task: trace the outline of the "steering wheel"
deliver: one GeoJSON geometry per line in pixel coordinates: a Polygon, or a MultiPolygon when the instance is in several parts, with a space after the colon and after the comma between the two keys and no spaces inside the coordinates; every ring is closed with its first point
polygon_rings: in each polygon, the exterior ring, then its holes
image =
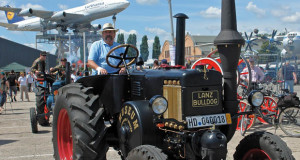
{"type": "Polygon", "coordinates": [[[109,66],[115,68],[122,68],[126,66],[128,66],[134,63],[134,62],[137,58],[139,56],[139,52],[137,48],[133,45],[129,44],[123,44],[118,46],[117,46],[113,48],[107,53],[106,57],[106,61],[109,66]],[[125,52],[120,54],[120,56],[111,55],[114,51],[120,48],[123,48],[121,47],[126,47],[125,52]],[[129,49],[129,48],[132,48],[136,51],[136,55],[132,57],[127,57],[127,56],[129,49]],[[112,65],[109,61],[109,58],[111,58],[116,59],[121,61],[116,65],[112,65]],[[130,60],[127,64],[126,60],[130,60]]]}

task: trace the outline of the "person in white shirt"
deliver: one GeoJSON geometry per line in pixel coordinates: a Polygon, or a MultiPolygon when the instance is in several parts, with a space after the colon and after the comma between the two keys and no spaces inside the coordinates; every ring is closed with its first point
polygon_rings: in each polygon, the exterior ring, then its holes
{"type": "Polygon", "coordinates": [[[27,84],[28,92],[31,92],[32,90],[32,83],[34,83],[34,79],[32,73],[33,72],[28,72],[28,74],[26,76],[27,80],[27,84]]]}
{"type": "Polygon", "coordinates": [[[23,102],[23,92],[25,92],[25,98],[29,101],[30,101],[29,98],[27,90],[27,78],[25,77],[23,71],[22,73],[21,71],[20,76],[18,79],[19,84],[20,88],[20,93],[21,91],[20,97],[23,102]]]}
{"type": "MultiPolygon", "coordinates": [[[[250,82],[249,79],[249,74],[245,74],[241,75],[241,79],[246,81],[248,83],[246,84],[252,83],[252,86],[255,87],[257,86],[257,83],[262,82],[263,82],[264,78],[264,74],[262,70],[259,67],[255,66],[255,61],[253,57],[250,57],[249,60],[248,59],[250,65],[251,71],[252,80],[250,82]]],[[[243,73],[248,73],[248,69],[249,68],[245,67],[242,72],[243,73]]]]}

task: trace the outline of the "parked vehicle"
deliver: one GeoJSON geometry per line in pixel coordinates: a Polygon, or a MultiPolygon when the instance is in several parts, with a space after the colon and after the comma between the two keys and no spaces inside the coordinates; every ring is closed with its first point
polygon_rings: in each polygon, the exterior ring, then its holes
{"type": "Polygon", "coordinates": [[[71,64],[67,63],[66,72],[66,77],[65,79],[61,79],[59,75],[61,75],[60,71],[57,71],[57,72],[54,79],[52,75],[44,74],[37,78],[35,83],[36,87],[36,108],[32,107],[31,109],[30,107],[30,117],[32,133],[37,133],[38,131],[38,124],[42,125],[43,126],[48,126],[50,125],[49,118],[51,114],[52,116],[52,111],[55,104],[55,97],[58,93],[58,89],[65,85],[70,83],[70,65],[71,64]]]}

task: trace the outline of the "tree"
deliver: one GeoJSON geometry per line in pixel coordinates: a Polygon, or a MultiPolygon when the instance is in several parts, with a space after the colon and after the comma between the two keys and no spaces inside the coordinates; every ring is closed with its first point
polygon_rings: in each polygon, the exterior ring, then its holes
{"type": "Polygon", "coordinates": [[[124,38],[124,34],[122,33],[120,34],[118,34],[117,39],[117,43],[122,44],[124,44],[125,43],[124,38]]]}
{"type": "Polygon", "coordinates": [[[142,42],[140,46],[140,52],[141,56],[145,62],[146,60],[147,62],[149,54],[148,39],[146,35],[144,35],[142,39],[142,42]]]}
{"type": "Polygon", "coordinates": [[[258,50],[259,54],[272,54],[275,56],[259,56],[259,59],[260,63],[266,63],[272,61],[276,61],[277,57],[277,56],[280,52],[280,50],[276,45],[271,43],[270,45],[269,42],[270,41],[264,41],[262,45],[260,50],[258,50]]]}
{"type": "MultiPolygon", "coordinates": [[[[130,34],[127,40],[127,44],[132,44],[130,45],[136,46],[137,38],[136,40],[136,35],[134,34],[130,34]]],[[[131,47],[128,51],[128,56],[134,56],[137,54],[135,53],[136,51],[132,48],[131,47]]]]}
{"type": "Polygon", "coordinates": [[[159,56],[161,52],[160,50],[161,48],[160,41],[158,36],[155,36],[153,45],[152,56],[153,59],[158,59],[159,56]]]}

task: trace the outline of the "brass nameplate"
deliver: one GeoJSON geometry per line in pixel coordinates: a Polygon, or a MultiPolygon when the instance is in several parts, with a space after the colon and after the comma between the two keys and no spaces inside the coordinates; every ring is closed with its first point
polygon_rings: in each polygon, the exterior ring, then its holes
{"type": "Polygon", "coordinates": [[[192,105],[193,107],[197,107],[214,106],[219,105],[219,92],[217,90],[214,90],[210,91],[198,91],[192,92],[192,105]]]}

